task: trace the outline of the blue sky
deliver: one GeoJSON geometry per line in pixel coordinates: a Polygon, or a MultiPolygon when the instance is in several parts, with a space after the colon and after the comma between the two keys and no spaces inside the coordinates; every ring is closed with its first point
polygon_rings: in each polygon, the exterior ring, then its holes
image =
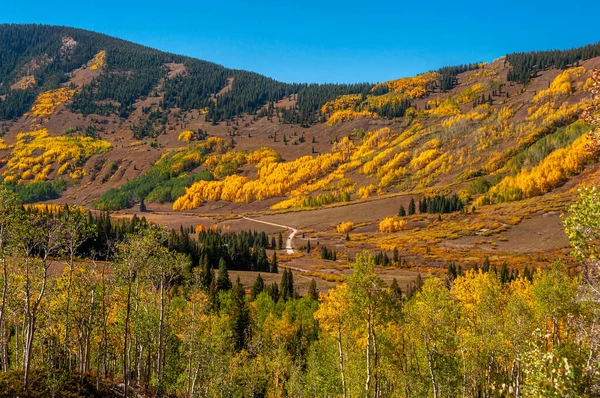
{"type": "Polygon", "coordinates": [[[411,75],[449,65],[480,61],[490,61],[509,52],[572,47],[600,41],[600,31],[597,27],[600,4],[598,0],[560,1],[410,1],[320,1],[308,0],[282,1],[150,1],[141,2],[108,0],[67,2],[3,0],[0,13],[0,23],[40,23],[72,26],[97,31],[168,51],[196,57],[234,68],[255,71],[282,81],[293,82],[378,82],[411,75]]]}

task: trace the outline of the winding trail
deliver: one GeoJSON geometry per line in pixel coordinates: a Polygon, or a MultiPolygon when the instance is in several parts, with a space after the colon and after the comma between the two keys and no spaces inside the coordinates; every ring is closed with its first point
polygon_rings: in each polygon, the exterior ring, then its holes
{"type": "Polygon", "coordinates": [[[286,254],[293,254],[294,252],[292,245],[292,242],[294,238],[298,231],[292,227],[273,223],[265,221],[254,219],[247,217],[243,216],[242,218],[249,221],[260,223],[273,226],[284,228],[292,231],[286,240],[286,247],[285,245],[286,254]]]}

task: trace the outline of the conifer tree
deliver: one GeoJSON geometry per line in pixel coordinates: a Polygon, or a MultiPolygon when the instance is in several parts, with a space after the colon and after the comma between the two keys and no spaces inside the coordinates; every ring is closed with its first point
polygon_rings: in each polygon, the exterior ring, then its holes
{"type": "Polygon", "coordinates": [[[278,267],[277,256],[276,252],[273,252],[272,260],[270,266],[270,272],[273,273],[278,273],[278,267]]]}
{"type": "Polygon", "coordinates": [[[261,277],[260,273],[259,273],[253,285],[251,292],[251,300],[255,300],[258,295],[263,291],[265,287],[263,278],[261,277]]]}
{"type": "Polygon", "coordinates": [[[218,274],[216,284],[217,291],[222,291],[231,290],[232,286],[229,276],[227,266],[225,261],[222,257],[219,261],[218,274]]]}
{"type": "Polygon", "coordinates": [[[406,211],[403,205],[400,205],[399,211],[398,214],[401,218],[402,217],[406,216],[406,211]]]}
{"type": "Polygon", "coordinates": [[[390,286],[390,296],[393,302],[401,302],[402,298],[402,292],[400,287],[396,278],[394,278],[390,286]]]}
{"type": "Polygon", "coordinates": [[[240,351],[246,347],[248,342],[250,322],[250,315],[245,292],[243,285],[241,283],[238,275],[235,285],[233,287],[232,293],[233,305],[232,328],[234,339],[234,346],[236,351],[240,351]]]}
{"type": "Polygon", "coordinates": [[[408,215],[414,215],[416,211],[416,207],[414,199],[415,198],[411,198],[410,203],[409,201],[408,211],[408,215]]]}
{"type": "Polygon", "coordinates": [[[315,301],[318,301],[319,294],[316,282],[314,278],[312,278],[310,284],[309,283],[308,293],[307,293],[310,298],[315,301]]]}
{"type": "Polygon", "coordinates": [[[482,270],[484,273],[488,273],[490,270],[490,261],[488,256],[486,256],[484,260],[483,267],[482,265],[482,270]]]}

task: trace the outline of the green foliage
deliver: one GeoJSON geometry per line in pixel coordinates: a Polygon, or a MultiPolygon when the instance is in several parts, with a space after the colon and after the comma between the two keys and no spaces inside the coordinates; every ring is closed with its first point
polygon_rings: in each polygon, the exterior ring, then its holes
{"type": "Polygon", "coordinates": [[[7,188],[18,194],[24,204],[40,202],[56,199],[60,197],[61,193],[67,189],[68,184],[65,179],[61,178],[51,182],[43,181],[17,185],[11,184],[6,184],[7,188]]]}
{"type": "MultiPolygon", "coordinates": [[[[494,184],[495,183],[483,177],[480,177],[470,183],[467,188],[468,193],[472,195],[481,194],[487,193],[494,184]]],[[[500,178],[495,178],[498,179],[500,178]]]]}
{"type": "Polygon", "coordinates": [[[523,167],[530,168],[536,165],[544,159],[551,153],[556,150],[562,148],[566,148],[582,135],[592,130],[592,127],[581,120],[579,120],[566,127],[559,128],[553,133],[542,138],[509,160],[504,168],[511,173],[518,173],[523,167]]]}
{"type": "Polygon", "coordinates": [[[509,63],[511,68],[506,79],[510,81],[518,82],[524,84],[528,83],[532,77],[536,77],[537,73],[545,70],[551,67],[555,67],[561,69],[565,69],[581,61],[595,57],[600,56],[600,43],[596,43],[577,48],[566,50],[555,50],[524,53],[525,52],[508,54],[505,59],[505,62],[509,63]]]}
{"type": "Polygon", "coordinates": [[[118,188],[113,188],[105,192],[99,200],[94,203],[94,208],[100,210],[118,210],[131,207],[138,201],[144,199],[150,202],[166,203],[171,202],[185,193],[185,188],[190,186],[194,183],[203,180],[209,181],[214,178],[209,171],[201,171],[193,173],[187,173],[200,165],[208,151],[200,146],[191,146],[188,150],[171,152],[164,156],[147,172],[128,181],[118,188]]]}

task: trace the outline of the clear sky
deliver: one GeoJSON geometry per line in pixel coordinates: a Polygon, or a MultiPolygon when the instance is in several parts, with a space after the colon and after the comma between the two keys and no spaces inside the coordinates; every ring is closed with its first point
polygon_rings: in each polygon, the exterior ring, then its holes
{"type": "Polygon", "coordinates": [[[2,0],[0,4],[0,23],[39,23],[71,26],[105,33],[159,49],[204,59],[232,68],[252,70],[285,82],[378,82],[411,75],[449,65],[492,60],[509,52],[574,47],[600,41],[599,18],[600,0],[554,1],[497,1],[388,1],[356,0],[220,1],[195,0],[134,2],[129,0],[76,1],[2,0]]]}

